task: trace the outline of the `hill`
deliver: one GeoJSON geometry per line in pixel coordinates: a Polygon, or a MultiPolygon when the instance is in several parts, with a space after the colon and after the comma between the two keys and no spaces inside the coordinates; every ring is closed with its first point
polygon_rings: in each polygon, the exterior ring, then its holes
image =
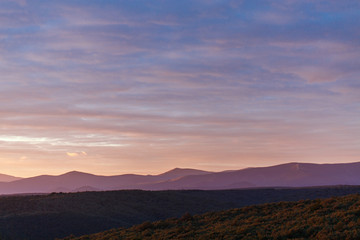
{"type": "Polygon", "coordinates": [[[48,175],[44,175],[27,178],[25,178],[10,182],[0,182],[0,194],[10,194],[33,193],[67,192],[82,191],[90,189],[102,191],[129,189],[142,189],[142,186],[175,180],[182,177],[190,175],[202,175],[212,173],[194,169],[184,169],[176,168],[160,175],[145,175],[127,174],[111,176],[102,176],[75,171],[56,176],[48,175]]]}
{"type": "Polygon", "coordinates": [[[0,182],[0,194],[37,193],[65,192],[84,191],[90,190],[105,191],[129,189],[152,190],[183,190],[187,189],[210,190],[236,189],[245,188],[282,187],[302,187],[319,186],[342,185],[360,185],[360,162],[355,163],[331,164],[290,163],[267,167],[247,168],[248,169],[218,172],[210,172],[193,169],[186,169],[176,168],[167,172],[157,175],[145,175],[127,174],[111,176],[102,176],[79,172],[75,171],[56,176],[45,175],[22,179],[9,182],[0,182]]]}
{"type": "Polygon", "coordinates": [[[240,170],[220,172],[203,175],[188,175],[172,181],[161,182],[142,186],[142,189],[153,190],[178,189],[201,189],[205,190],[222,189],[248,188],[257,187],[300,187],[315,186],[338,185],[360,185],[360,162],[355,163],[337,164],[323,164],[301,163],[290,163],[267,167],[249,168],[240,170]]]}
{"type": "Polygon", "coordinates": [[[15,239],[44,240],[65,237],[73,234],[77,236],[99,232],[113,228],[128,227],[148,221],[155,221],[175,217],[180,217],[187,212],[191,214],[201,214],[211,211],[217,211],[265,203],[284,201],[294,201],[304,199],[326,198],[333,196],[340,196],[355,193],[360,193],[360,187],[350,186],[338,186],[334,187],[310,188],[297,188],[289,189],[277,188],[207,191],[194,190],[174,191],[148,191],[132,190],[70,193],[55,193],[43,195],[8,196],[0,197],[0,240],[15,239]]]}
{"type": "Polygon", "coordinates": [[[22,179],[22,178],[9,175],[4,174],[0,174],[0,182],[9,182],[22,179]]]}
{"type": "Polygon", "coordinates": [[[184,168],[175,168],[171,170],[161,174],[157,175],[158,178],[162,180],[171,180],[179,178],[186,176],[197,175],[203,175],[213,173],[213,172],[206,171],[194,169],[184,168]]]}
{"type": "Polygon", "coordinates": [[[257,239],[322,239],[326,240],[337,239],[360,239],[360,232],[358,227],[360,222],[360,194],[341,197],[319,200],[304,200],[296,202],[284,202],[259,205],[218,212],[212,212],[201,215],[196,215],[186,214],[179,218],[174,218],[166,220],[154,222],[147,222],[128,228],[124,228],[114,229],[100,233],[79,237],[69,237],[64,239],[69,240],[100,240],[111,239],[115,240],[136,239],[152,239],[156,240],[167,239],[236,239],[252,240],[257,239]]]}

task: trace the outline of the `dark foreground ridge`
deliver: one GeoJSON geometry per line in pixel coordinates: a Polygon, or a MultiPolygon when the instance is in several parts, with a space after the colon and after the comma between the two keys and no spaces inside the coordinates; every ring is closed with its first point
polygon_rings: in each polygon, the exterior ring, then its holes
{"type": "Polygon", "coordinates": [[[307,188],[295,188],[291,189],[277,188],[237,190],[202,191],[198,190],[178,191],[152,191],[130,190],[100,192],[56,193],[44,195],[12,196],[0,196],[0,239],[23,239],[36,240],[62,238],[70,235],[79,236],[99,232],[118,227],[130,227],[148,221],[156,221],[174,217],[181,217],[187,212],[192,215],[201,214],[212,211],[218,211],[265,203],[284,201],[295,201],[305,199],[326,198],[334,196],[341,196],[354,193],[360,193],[360,186],[337,186],[333,187],[307,188]]]}
{"type": "Polygon", "coordinates": [[[360,194],[321,200],[304,200],[296,202],[286,202],[258,205],[218,212],[212,212],[201,215],[195,215],[185,214],[180,218],[154,222],[145,222],[127,229],[121,228],[115,229],[100,233],[76,238],[70,237],[65,240],[75,239],[78,240],[101,240],[110,239],[115,240],[132,239],[152,239],[156,240],[167,239],[197,239],[201,240],[216,239],[242,239],[246,240],[263,239],[322,239],[326,240],[337,239],[360,239],[360,194]]]}

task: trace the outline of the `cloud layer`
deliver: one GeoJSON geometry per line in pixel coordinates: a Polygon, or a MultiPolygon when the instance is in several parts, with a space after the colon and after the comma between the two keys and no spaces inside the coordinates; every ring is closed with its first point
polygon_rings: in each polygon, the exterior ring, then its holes
{"type": "Polygon", "coordinates": [[[0,6],[0,164],[3,173],[26,176],[44,173],[60,173],[74,169],[108,175],[127,172],[156,173],[175,167],[190,167],[212,170],[235,169],[251,166],[261,166],[293,161],[312,162],[347,162],[360,160],[360,110],[360,35],[358,29],[360,22],[360,4],[356,1],[284,1],[280,4],[273,1],[154,1],[137,0],[132,1],[1,1],[0,6]]]}

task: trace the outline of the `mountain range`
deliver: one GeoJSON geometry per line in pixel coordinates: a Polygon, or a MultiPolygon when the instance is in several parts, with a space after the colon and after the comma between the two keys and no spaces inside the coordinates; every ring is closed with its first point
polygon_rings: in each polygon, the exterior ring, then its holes
{"type": "Polygon", "coordinates": [[[176,168],[167,172],[157,175],[144,175],[128,174],[112,176],[102,176],[86,173],[74,171],[63,174],[58,176],[44,175],[22,179],[7,175],[0,175],[0,194],[44,193],[57,192],[105,191],[110,190],[132,189],[151,190],[169,190],[192,189],[210,190],[269,187],[300,187],[319,186],[342,185],[360,185],[360,162],[353,163],[329,164],[297,163],[290,163],[267,167],[260,167],[237,170],[218,172],[211,172],[193,169],[186,169],[176,168]]]}
{"type": "Polygon", "coordinates": [[[4,174],[0,174],[0,182],[9,182],[17,180],[18,180],[22,179],[20,177],[16,177],[4,174]]]}

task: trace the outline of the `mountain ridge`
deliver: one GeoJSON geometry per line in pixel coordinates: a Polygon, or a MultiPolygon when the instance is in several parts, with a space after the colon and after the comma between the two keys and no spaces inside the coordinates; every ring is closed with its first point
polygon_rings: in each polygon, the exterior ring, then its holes
{"type": "Polygon", "coordinates": [[[360,185],[360,162],[327,164],[306,163],[291,162],[287,163],[265,167],[255,167],[217,172],[211,172],[202,170],[187,168],[175,168],[160,174],[154,175],[147,175],[127,174],[108,176],[96,175],[78,171],[72,171],[58,175],[43,175],[27,178],[18,179],[14,181],[6,182],[0,182],[0,194],[43,193],[58,192],[60,188],[67,192],[80,191],[101,191],[130,189],[149,190],[184,190],[189,189],[210,190],[271,187],[301,187],[320,186],[343,185],[360,185]]]}
{"type": "Polygon", "coordinates": [[[22,179],[21,177],[17,177],[10,175],[4,174],[0,174],[0,182],[9,182],[18,180],[22,179]]]}

